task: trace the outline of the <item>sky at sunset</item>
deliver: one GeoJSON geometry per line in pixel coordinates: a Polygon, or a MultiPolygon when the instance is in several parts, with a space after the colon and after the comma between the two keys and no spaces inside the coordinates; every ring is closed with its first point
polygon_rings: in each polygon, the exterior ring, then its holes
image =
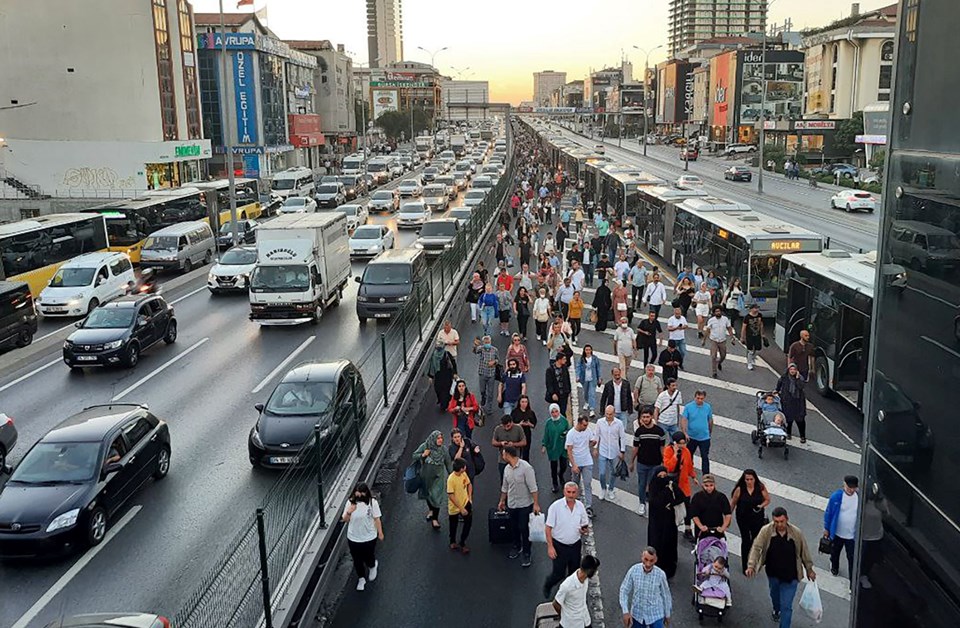
{"type": "MultiPolygon", "coordinates": [[[[490,101],[515,103],[532,98],[532,72],[543,70],[566,71],[568,81],[583,78],[592,70],[619,63],[622,55],[634,63],[634,75],[639,77],[645,56],[633,46],[648,49],[665,44],[669,0],[594,0],[588,3],[570,0],[486,0],[470,2],[442,0],[403,0],[404,53],[407,60],[430,62],[430,55],[417,47],[433,50],[449,48],[435,56],[437,68],[448,76],[458,77],[454,69],[470,68],[461,77],[490,82],[490,101]]],[[[356,61],[367,62],[366,3],[362,0],[256,0],[256,9],[268,5],[268,26],[282,39],[324,39],[343,44],[356,61]]],[[[795,30],[823,25],[850,14],[851,3],[843,0],[773,0],[769,12],[769,23],[780,23],[791,17],[795,30]]],[[[217,12],[218,0],[192,0],[197,12],[217,12]]],[[[892,4],[894,0],[860,0],[861,12],[892,4]]],[[[650,64],[665,60],[665,47],[650,53],[650,64]]],[[[236,0],[223,0],[226,12],[235,10],[236,0]]]]}

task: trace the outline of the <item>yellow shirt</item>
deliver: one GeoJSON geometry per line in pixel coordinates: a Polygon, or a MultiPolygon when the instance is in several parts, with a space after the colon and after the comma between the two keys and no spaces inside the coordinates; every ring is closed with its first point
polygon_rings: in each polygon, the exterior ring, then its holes
{"type": "Polygon", "coordinates": [[[448,505],[448,514],[453,515],[459,514],[460,510],[454,503],[455,500],[457,504],[466,505],[469,500],[469,494],[468,489],[470,485],[470,480],[465,470],[460,476],[455,473],[450,474],[447,481],[448,505]]]}
{"type": "Polygon", "coordinates": [[[578,319],[582,318],[582,315],[584,303],[581,298],[580,300],[575,299],[570,301],[569,308],[569,317],[571,318],[578,319]]]}

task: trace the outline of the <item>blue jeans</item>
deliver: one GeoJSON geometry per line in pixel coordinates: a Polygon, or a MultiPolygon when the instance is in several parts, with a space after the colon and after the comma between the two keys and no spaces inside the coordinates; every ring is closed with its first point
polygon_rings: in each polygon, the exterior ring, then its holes
{"type": "Polygon", "coordinates": [[[510,415],[515,407],[517,406],[518,402],[510,402],[504,401],[502,409],[504,415],[510,415]]]}
{"type": "Polygon", "coordinates": [[[685,339],[681,339],[679,340],[675,340],[676,346],[681,355],[682,358],[685,362],[686,356],[686,346],[685,339]]]}
{"type": "Polygon", "coordinates": [[[620,411],[622,412],[615,412],[615,417],[621,421],[625,426],[628,425],[628,413],[624,412],[620,411]]]}
{"type": "Polygon", "coordinates": [[[663,618],[654,621],[651,623],[643,623],[634,618],[632,619],[632,628],[664,628],[663,618]]]}
{"type": "Polygon", "coordinates": [[[499,320],[493,307],[489,306],[486,306],[481,309],[480,316],[485,335],[492,335],[494,326],[499,320]]]}
{"type": "Polygon", "coordinates": [[[669,438],[672,438],[673,434],[680,430],[677,424],[672,425],[668,425],[658,424],[665,432],[668,439],[668,443],[670,442],[669,438]]]}
{"type": "Polygon", "coordinates": [[[585,277],[585,284],[590,287],[593,283],[594,273],[594,269],[593,264],[584,264],[582,268],[583,268],[585,277]]]}
{"type": "Polygon", "coordinates": [[[647,489],[650,481],[654,475],[654,471],[657,467],[657,465],[648,465],[637,463],[636,467],[638,482],[638,494],[640,504],[647,504],[647,489]]]}
{"type": "Polygon", "coordinates": [[[598,468],[599,480],[602,490],[615,490],[616,476],[614,472],[619,458],[608,458],[598,455],[598,468]]]}
{"type": "Polygon", "coordinates": [[[698,448],[699,448],[702,461],[702,473],[706,474],[710,472],[709,456],[710,446],[710,439],[700,440],[693,439],[688,437],[687,447],[692,457],[698,448]]]}
{"type": "Polygon", "coordinates": [[[796,579],[790,582],[784,582],[776,578],[768,577],[769,587],[773,610],[780,613],[780,617],[779,628],[790,628],[791,624],[793,604],[798,588],[799,583],[796,579]]]}
{"type": "Polygon", "coordinates": [[[595,382],[583,382],[584,402],[590,409],[596,411],[597,407],[597,395],[595,382]]]}

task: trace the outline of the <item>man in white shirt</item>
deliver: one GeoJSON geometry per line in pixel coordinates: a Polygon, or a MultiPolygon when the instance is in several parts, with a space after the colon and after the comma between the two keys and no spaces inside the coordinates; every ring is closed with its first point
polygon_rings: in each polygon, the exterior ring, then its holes
{"type": "Polygon", "coordinates": [[[437,335],[437,339],[443,342],[446,349],[453,359],[454,367],[454,373],[457,373],[457,349],[460,342],[459,332],[453,328],[450,320],[445,320],[442,328],[437,335]]]}
{"type": "Polygon", "coordinates": [[[513,276],[518,282],[518,287],[524,287],[529,291],[533,290],[535,274],[530,271],[529,264],[525,263],[522,266],[521,271],[513,276]]]}
{"type": "Polygon", "coordinates": [[[615,500],[615,488],[616,476],[614,472],[618,460],[623,460],[628,438],[625,432],[624,424],[615,414],[614,405],[606,405],[604,417],[597,422],[597,429],[598,469],[602,491],[598,498],[602,500],[615,500]]]}
{"type": "Polygon", "coordinates": [[[658,318],[660,313],[660,309],[666,301],[666,290],[664,286],[661,282],[659,273],[654,273],[651,283],[646,286],[643,297],[642,302],[649,305],[651,310],[655,312],[658,318]]]}
{"type": "Polygon", "coordinates": [[[708,333],[710,344],[710,354],[714,379],[718,377],[718,370],[722,370],[722,364],[726,357],[727,349],[727,339],[730,338],[732,343],[736,345],[736,336],[729,319],[724,315],[722,307],[718,305],[713,308],[713,316],[709,318],[705,324],[705,329],[708,333]]]}
{"type": "Polygon", "coordinates": [[[630,271],[630,265],[626,258],[626,253],[621,253],[618,260],[614,265],[614,271],[617,279],[623,282],[627,282],[627,277],[630,271]]]}
{"type": "Polygon", "coordinates": [[[629,378],[629,371],[636,346],[636,333],[630,327],[626,316],[619,319],[619,324],[613,335],[613,345],[614,353],[618,358],[621,373],[624,378],[629,378]]]}
{"type": "Polygon", "coordinates": [[[589,419],[585,416],[578,416],[573,429],[568,431],[565,442],[567,457],[571,465],[572,480],[579,484],[582,480],[586,510],[589,516],[593,517],[592,503],[593,455],[592,450],[597,446],[596,438],[593,432],[589,429],[589,419]]]}
{"type": "Polygon", "coordinates": [[[688,327],[688,320],[682,315],[682,311],[680,307],[675,307],[673,315],[669,318],[667,322],[668,340],[675,340],[677,348],[680,352],[682,358],[685,359],[686,357],[685,332],[688,327]]]}
{"type": "Polygon", "coordinates": [[[666,383],[667,388],[659,394],[654,405],[654,417],[659,426],[662,427],[668,436],[672,437],[674,433],[678,431],[679,414],[680,408],[683,404],[682,395],[678,388],[676,380],[671,378],[666,383]]]}
{"type": "Polygon", "coordinates": [[[553,602],[553,606],[556,612],[560,614],[560,625],[564,628],[589,628],[591,624],[591,618],[587,604],[588,580],[594,576],[599,568],[600,562],[597,558],[591,555],[586,555],[581,560],[579,569],[562,582],[553,602]]]}
{"type": "Polygon", "coordinates": [[[546,519],[546,540],[549,558],[554,562],[551,574],[547,577],[543,586],[543,599],[551,599],[552,588],[577,570],[582,554],[582,544],[581,537],[589,531],[589,519],[584,506],[579,500],[579,488],[575,482],[565,482],[563,489],[564,497],[555,501],[548,509],[546,519]]]}
{"type": "Polygon", "coordinates": [[[580,264],[577,260],[573,260],[571,266],[572,269],[569,274],[571,281],[571,283],[575,291],[582,291],[585,279],[585,274],[580,264]]]}

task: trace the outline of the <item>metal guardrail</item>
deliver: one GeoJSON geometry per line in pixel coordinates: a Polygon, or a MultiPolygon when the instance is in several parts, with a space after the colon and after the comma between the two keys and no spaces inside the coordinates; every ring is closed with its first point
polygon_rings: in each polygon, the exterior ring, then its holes
{"type": "MultiPolygon", "coordinates": [[[[172,618],[175,628],[215,628],[263,626],[273,628],[271,601],[276,585],[296,557],[318,517],[321,527],[326,527],[324,487],[332,482],[351,455],[361,457],[361,438],[369,417],[382,407],[398,401],[388,397],[390,384],[405,374],[415,357],[413,349],[432,330],[446,294],[476,246],[482,245],[484,230],[496,215],[514,181],[512,158],[507,171],[484,201],[473,210],[471,220],[462,227],[453,245],[428,267],[427,275],[417,285],[411,298],[387,328],[354,364],[361,373],[364,392],[355,391],[354,399],[360,403],[337,403],[332,420],[336,437],[320,432],[297,453],[299,464],[285,470],[257,509],[246,517],[231,542],[172,618]]],[[[370,324],[368,334],[377,328],[370,324]]]]}

